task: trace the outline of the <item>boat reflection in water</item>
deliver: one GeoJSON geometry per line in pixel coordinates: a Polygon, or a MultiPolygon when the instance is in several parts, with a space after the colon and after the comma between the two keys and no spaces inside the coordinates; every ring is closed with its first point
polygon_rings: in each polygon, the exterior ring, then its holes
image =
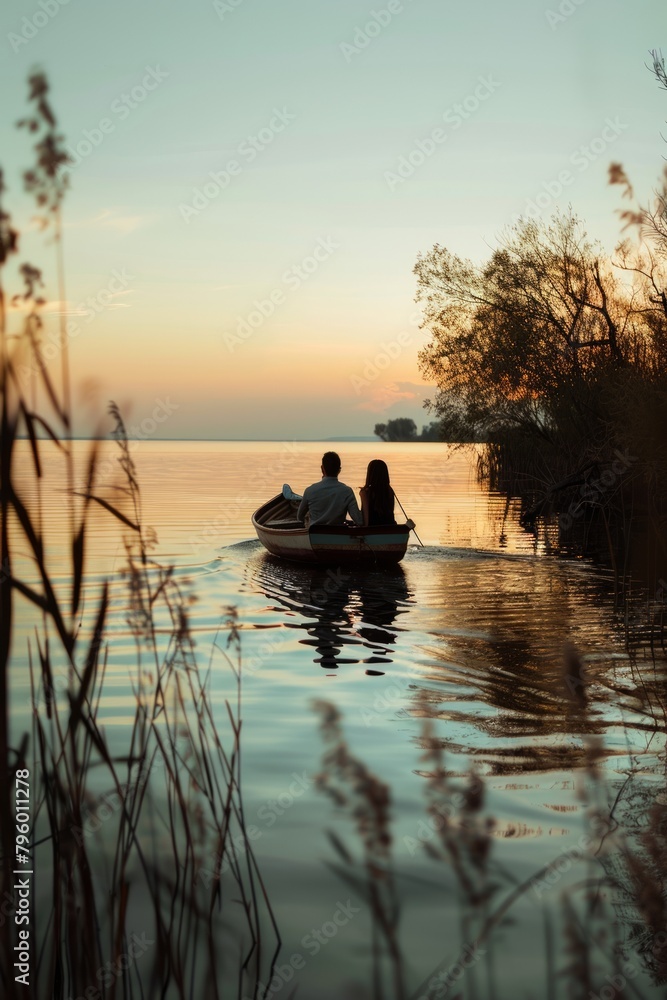
{"type": "Polygon", "coordinates": [[[301,630],[306,634],[297,641],[314,649],[314,662],[326,669],[336,669],[343,664],[366,664],[368,673],[383,673],[383,666],[392,663],[391,651],[402,628],[395,622],[414,605],[414,599],[409,590],[404,572],[399,565],[378,569],[358,570],[342,567],[329,567],[289,564],[267,554],[249,569],[248,585],[277,603],[276,610],[285,610],[285,627],[301,630]]]}

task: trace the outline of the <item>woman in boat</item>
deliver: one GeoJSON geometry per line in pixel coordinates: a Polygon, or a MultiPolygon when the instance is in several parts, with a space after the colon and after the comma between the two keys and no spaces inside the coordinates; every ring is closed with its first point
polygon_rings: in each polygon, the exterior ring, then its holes
{"type": "Polygon", "coordinates": [[[394,492],[390,484],[388,467],[384,461],[377,459],[370,462],[368,466],[365,486],[360,489],[362,514],[365,526],[384,525],[396,525],[394,514],[394,492]]]}

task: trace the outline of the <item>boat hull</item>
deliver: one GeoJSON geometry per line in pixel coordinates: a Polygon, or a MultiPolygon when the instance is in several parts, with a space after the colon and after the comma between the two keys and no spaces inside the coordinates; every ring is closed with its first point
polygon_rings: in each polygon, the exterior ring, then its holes
{"type": "Polygon", "coordinates": [[[360,566],[392,565],[400,562],[406,552],[410,529],[405,525],[366,527],[339,525],[320,525],[307,528],[296,520],[296,503],[280,496],[275,497],[256,511],[252,519],[258,537],[266,549],[275,556],[295,562],[315,564],[360,566]]]}

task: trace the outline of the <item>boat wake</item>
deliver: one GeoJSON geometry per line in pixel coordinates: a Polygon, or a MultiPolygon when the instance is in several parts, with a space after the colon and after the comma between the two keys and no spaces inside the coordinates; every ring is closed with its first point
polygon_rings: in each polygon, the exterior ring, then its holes
{"type": "MultiPolygon", "coordinates": [[[[542,557],[529,553],[511,553],[498,550],[432,545],[421,546],[417,544],[410,544],[402,561],[403,565],[426,561],[496,559],[525,562],[535,560],[542,557]]],[[[264,550],[263,544],[256,539],[247,539],[240,542],[236,542],[224,547],[219,550],[219,558],[230,557],[241,560],[264,550]]]]}

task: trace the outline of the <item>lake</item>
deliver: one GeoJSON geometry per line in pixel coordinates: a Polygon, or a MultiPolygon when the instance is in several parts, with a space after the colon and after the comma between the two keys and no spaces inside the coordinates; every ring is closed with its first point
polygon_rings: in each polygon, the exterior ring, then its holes
{"type": "MultiPolygon", "coordinates": [[[[284,941],[271,996],[334,998],[370,996],[371,921],[366,903],[334,868],[338,857],[327,830],[360,856],[353,824],[316,786],[323,747],[314,701],[331,702],[340,713],[349,748],[391,791],[393,866],[401,903],[400,934],[408,996],[439,995],[423,986],[436,971],[451,968],[464,942],[460,893],[449,867],[429,854],[439,840],[426,810],[428,739],[442,747],[452,781],[474,768],[485,783],[485,811],[494,818],[491,850],[497,869],[512,873],[507,885],[522,883],[555,859],[565,859],[556,877],[538,883],[520,896],[487,955],[448,995],[491,997],[486,978],[493,967],[496,997],[557,997],[554,971],[568,962],[562,943],[545,950],[544,913],[558,926],[563,888],[618,866],[622,850],[613,835],[595,858],[585,857],[580,845],[591,825],[590,755],[593,744],[610,810],[617,796],[614,820],[634,836],[637,805],[664,801],[664,718],[655,714],[664,666],[642,647],[627,655],[622,617],[614,608],[612,578],[602,567],[549,555],[546,540],[521,529],[519,501],[486,491],[476,480],[475,447],[459,450],[447,445],[295,442],[139,442],[131,452],[138,468],[144,523],[156,529],[155,559],[175,566],[176,577],[193,596],[189,620],[202,670],[211,666],[211,691],[222,733],[227,725],[224,701],[233,689],[230,671],[216,650],[227,631],[228,605],[237,609],[243,659],[243,773],[246,816],[257,832],[254,845],[284,941]],[[397,495],[418,531],[401,566],[383,573],[314,569],[277,562],[253,538],[251,512],[288,482],[297,493],[318,478],[321,453],[332,448],[342,456],[341,480],[358,489],[370,458],[386,459],[397,495]],[[590,682],[585,708],[573,706],[563,682],[564,644],[576,646],[590,682]]],[[[129,679],[136,655],[119,574],[125,554],[117,523],[100,508],[95,515],[87,566],[89,603],[105,574],[114,580],[107,679],[99,713],[119,754],[127,741],[135,702],[129,679]]],[[[43,488],[44,528],[53,540],[51,562],[55,573],[67,549],[62,480],[47,458],[43,488]]],[[[17,732],[30,721],[25,647],[35,616],[26,612],[18,621],[12,672],[12,720],[17,732]]],[[[637,921],[629,902],[617,916],[619,937],[629,949],[637,921]]],[[[102,469],[105,482],[115,478],[115,445],[104,443],[102,469]]],[[[640,960],[636,961],[644,996],[661,995],[640,960]]],[[[599,991],[608,983],[601,974],[591,985],[599,991]]],[[[84,456],[88,444],[76,442],[77,455],[84,456]]]]}

